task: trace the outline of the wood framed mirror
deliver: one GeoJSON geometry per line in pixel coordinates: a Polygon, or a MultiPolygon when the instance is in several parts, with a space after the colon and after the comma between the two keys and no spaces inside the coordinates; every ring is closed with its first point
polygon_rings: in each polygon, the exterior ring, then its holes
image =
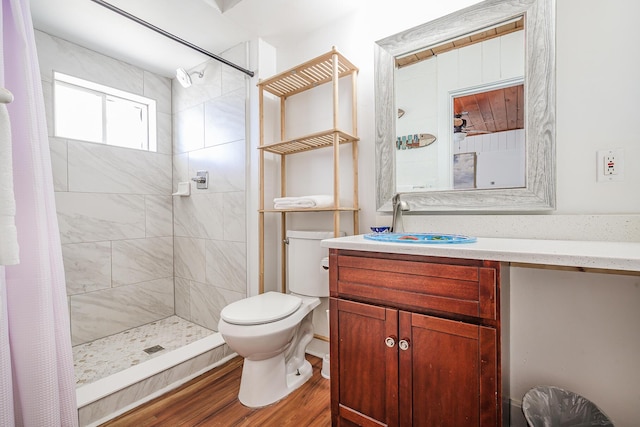
{"type": "MultiPolygon", "coordinates": [[[[517,0],[513,1],[487,0],[470,7],[378,41],[375,45],[376,162],[376,207],[379,212],[390,212],[392,195],[401,193],[402,200],[408,202],[412,212],[507,211],[542,211],[555,209],[555,0],[517,0]],[[446,118],[448,129],[437,134],[437,141],[429,147],[440,145],[437,161],[441,165],[447,162],[441,173],[450,186],[425,190],[398,186],[397,173],[398,110],[404,106],[397,105],[396,87],[398,70],[413,58],[442,50],[444,46],[452,46],[485,33],[518,25],[522,27],[524,75],[520,76],[524,98],[522,115],[524,142],[522,161],[523,175],[519,182],[498,188],[470,186],[454,188],[454,155],[453,144],[456,114],[453,95],[454,91],[446,92],[447,99],[438,90],[437,115],[446,118]]],[[[488,84],[500,86],[501,82],[488,84]]]]}

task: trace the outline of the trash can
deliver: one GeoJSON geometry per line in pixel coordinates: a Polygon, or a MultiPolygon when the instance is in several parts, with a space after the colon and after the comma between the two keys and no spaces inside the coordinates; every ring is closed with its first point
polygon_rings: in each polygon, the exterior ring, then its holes
{"type": "Polygon", "coordinates": [[[522,408],[529,427],[580,427],[603,426],[614,426],[609,418],[593,403],[587,399],[575,393],[552,386],[537,386],[528,391],[523,397],[522,408]]]}

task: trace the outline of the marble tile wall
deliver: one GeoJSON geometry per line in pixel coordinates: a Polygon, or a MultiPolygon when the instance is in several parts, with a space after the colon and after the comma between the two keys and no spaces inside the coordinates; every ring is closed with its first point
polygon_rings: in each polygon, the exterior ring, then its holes
{"type": "MultiPolygon", "coordinates": [[[[199,191],[192,184],[190,197],[173,196],[174,229],[175,310],[177,315],[210,329],[217,330],[220,310],[229,303],[246,297],[247,276],[246,219],[246,168],[247,164],[245,110],[248,79],[242,73],[211,60],[188,71],[205,71],[202,78],[194,77],[192,86],[186,89],[177,84],[173,86],[173,126],[174,130],[173,187],[176,192],[178,182],[190,180],[198,170],[208,170],[210,181],[208,189],[199,191]]],[[[222,54],[225,58],[241,65],[246,64],[246,46],[242,44],[222,54]]]]}
{"type": "Polygon", "coordinates": [[[73,345],[80,344],[169,316],[174,314],[172,172],[172,106],[171,80],[36,30],[36,38],[49,132],[57,207],[70,308],[73,345]],[[157,103],[157,152],[149,152],[53,137],[53,70],[154,99],[157,103]]]}
{"type": "MultiPolygon", "coordinates": [[[[202,78],[194,77],[194,85],[186,89],[168,79],[36,30],[36,37],[49,131],[57,206],[71,315],[73,345],[80,344],[174,314],[216,331],[220,309],[230,302],[246,297],[247,270],[246,225],[246,185],[247,163],[245,115],[248,79],[245,75],[213,60],[205,62],[189,71],[205,71],[202,78]],[[148,152],[53,137],[53,70],[155,99],[157,103],[157,152],[148,152]],[[171,196],[180,181],[187,181],[202,169],[209,171],[210,182],[207,190],[192,189],[191,197],[171,196]]],[[[246,45],[242,44],[221,55],[241,65],[247,62],[246,45]]]]}

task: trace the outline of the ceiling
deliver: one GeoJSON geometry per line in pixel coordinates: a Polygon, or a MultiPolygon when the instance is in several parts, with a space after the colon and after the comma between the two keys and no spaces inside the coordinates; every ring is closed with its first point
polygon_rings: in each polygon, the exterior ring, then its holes
{"type": "MultiPolygon", "coordinates": [[[[290,35],[312,32],[356,9],[365,0],[119,0],[106,0],[111,4],[163,30],[173,34],[214,54],[218,54],[242,42],[258,37],[277,47],[280,42],[290,35]]],[[[31,0],[31,10],[35,28],[55,36],[168,77],[173,77],[177,67],[191,68],[205,61],[208,57],[126,18],[90,0],[31,0]]]]}
{"type": "Polygon", "coordinates": [[[503,23],[469,34],[463,36],[456,39],[415,51],[396,59],[396,65],[400,68],[422,61],[430,59],[437,55],[456,49],[479,43],[514,32],[524,30],[524,15],[503,23]]]}
{"type": "Polygon", "coordinates": [[[509,130],[524,129],[524,84],[457,97],[454,100],[454,115],[459,116],[466,121],[463,130],[469,136],[486,133],[501,132],[509,130]]]}

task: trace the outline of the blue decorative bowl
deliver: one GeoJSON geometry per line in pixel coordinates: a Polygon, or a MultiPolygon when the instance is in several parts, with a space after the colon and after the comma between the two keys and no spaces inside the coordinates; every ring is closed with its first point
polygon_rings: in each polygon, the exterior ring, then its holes
{"type": "Polygon", "coordinates": [[[472,243],[476,242],[477,238],[462,235],[448,234],[426,233],[371,233],[363,236],[366,239],[387,242],[402,243],[425,244],[449,244],[472,243]]]}
{"type": "Polygon", "coordinates": [[[388,233],[390,229],[390,227],[388,226],[379,226],[375,227],[370,227],[370,228],[373,233],[388,233]]]}

